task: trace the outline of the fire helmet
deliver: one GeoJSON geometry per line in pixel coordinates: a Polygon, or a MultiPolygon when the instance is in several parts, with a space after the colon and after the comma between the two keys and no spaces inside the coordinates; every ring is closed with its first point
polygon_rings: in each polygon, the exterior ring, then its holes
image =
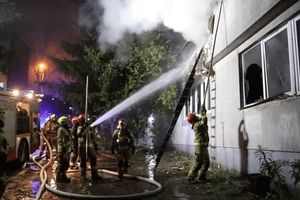
{"type": "Polygon", "coordinates": [[[193,113],[189,113],[187,117],[187,121],[192,124],[193,124],[197,121],[197,117],[195,113],[196,112],[191,112],[193,113]]]}
{"type": "Polygon", "coordinates": [[[78,117],[76,116],[74,116],[71,120],[72,124],[75,125],[79,123],[78,117]]]}
{"type": "Polygon", "coordinates": [[[118,123],[123,125],[127,125],[127,123],[125,119],[124,118],[120,118],[118,121],[118,123]]]}
{"type": "Polygon", "coordinates": [[[125,119],[124,118],[120,118],[118,121],[118,125],[117,128],[122,128],[123,126],[123,128],[127,126],[127,123],[125,119]]]}
{"type": "Polygon", "coordinates": [[[80,123],[84,123],[85,121],[85,115],[84,114],[80,114],[78,117],[79,124],[80,123]]]}
{"type": "Polygon", "coordinates": [[[62,116],[58,119],[58,123],[61,125],[63,125],[67,124],[68,120],[68,117],[64,116],[62,116]]]}

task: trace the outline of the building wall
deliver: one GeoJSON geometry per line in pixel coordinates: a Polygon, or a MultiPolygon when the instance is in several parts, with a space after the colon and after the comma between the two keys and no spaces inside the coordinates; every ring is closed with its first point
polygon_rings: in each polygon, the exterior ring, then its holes
{"type": "MultiPolygon", "coordinates": [[[[262,16],[277,3],[280,1],[278,0],[245,0],[241,1],[237,0],[223,0],[223,6],[221,12],[220,22],[217,40],[216,43],[215,54],[222,50],[229,44],[233,41],[256,21],[262,16]]],[[[215,23],[216,25],[219,9],[219,4],[215,9],[214,13],[216,17],[215,23]]]]}
{"type": "MultiPolygon", "coordinates": [[[[258,161],[256,159],[255,152],[259,145],[271,151],[274,159],[282,159],[292,161],[300,158],[300,133],[299,129],[300,119],[300,100],[299,93],[294,88],[293,93],[274,98],[266,98],[258,103],[245,106],[243,100],[243,89],[241,67],[241,59],[240,55],[257,42],[269,36],[275,28],[286,23],[295,16],[300,9],[300,2],[298,1],[281,14],[270,21],[267,25],[260,29],[253,35],[245,35],[248,37],[235,48],[224,56],[214,65],[215,75],[211,81],[210,98],[212,109],[208,111],[210,142],[210,155],[211,159],[227,168],[246,173],[257,173],[259,169],[258,161]]],[[[279,1],[272,0],[259,1],[247,0],[243,1],[235,0],[225,0],[224,2],[216,45],[216,55],[221,52],[237,39],[253,24],[263,16],[279,1]]],[[[175,130],[172,141],[177,148],[187,152],[192,152],[193,138],[189,125],[185,123],[181,122],[187,114],[183,109],[175,130]],[[182,146],[188,146],[188,148],[182,148],[182,146]]],[[[289,171],[292,169],[286,166],[283,171],[286,178],[287,183],[291,185],[293,181],[290,177],[289,171]]],[[[215,8],[216,17],[217,17],[219,8],[215,8]]]]}

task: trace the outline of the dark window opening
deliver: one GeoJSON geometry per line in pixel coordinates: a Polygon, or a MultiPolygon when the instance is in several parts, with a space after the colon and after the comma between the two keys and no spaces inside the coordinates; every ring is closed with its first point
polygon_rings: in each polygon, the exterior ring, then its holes
{"type": "Polygon", "coordinates": [[[263,86],[262,62],[261,51],[261,47],[260,43],[259,43],[249,50],[242,55],[243,66],[243,75],[244,101],[245,105],[250,104],[256,102],[264,97],[263,86]]]}
{"type": "Polygon", "coordinates": [[[17,106],[17,134],[27,133],[30,132],[30,125],[28,111],[20,106],[18,104],[17,106]]]}
{"type": "Polygon", "coordinates": [[[247,69],[246,74],[245,80],[246,79],[248,86],[248,91],[246,95],[246,104],[254,103],[255,102],[261,99],[263,99],[263,89],[262,74],[262,70],[260,66],[256,64],[252,63],[247,69]]]}

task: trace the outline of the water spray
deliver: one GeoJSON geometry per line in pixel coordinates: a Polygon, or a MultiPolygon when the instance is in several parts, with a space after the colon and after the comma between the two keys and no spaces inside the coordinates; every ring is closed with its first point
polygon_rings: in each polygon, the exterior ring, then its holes
{"type": "MultiPolygon", "coordinates": [[[[158,78],[147,85],[132,95],[116,106],[107,112],[90,125],[93,127],[99,124],[124,110],[138,102],[144,99],[155,92],[169,85],[175,81],[183,77],[184,71],[184,67],[187,65],[184,62],[175,68],[163,74],[158,78]]],[[[194,46],[192,42],[186,42],[185,44],[177,55],[177,57],[184,53],[188,50],[189,52],[190,53],[194,46]]]]}

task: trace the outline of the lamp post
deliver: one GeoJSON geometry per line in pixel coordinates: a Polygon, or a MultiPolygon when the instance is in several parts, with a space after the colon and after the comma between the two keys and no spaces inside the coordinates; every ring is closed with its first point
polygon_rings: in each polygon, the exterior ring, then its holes
{"type": "Polygon", "coordinates": [[[35,72],[38,86],[38,91],[42,93],[44,93],[44,85],[46,80],[46,76],[47,66],[45,63],[41,62],[42,63],[37,64],[35,68],[35,72]]]}

